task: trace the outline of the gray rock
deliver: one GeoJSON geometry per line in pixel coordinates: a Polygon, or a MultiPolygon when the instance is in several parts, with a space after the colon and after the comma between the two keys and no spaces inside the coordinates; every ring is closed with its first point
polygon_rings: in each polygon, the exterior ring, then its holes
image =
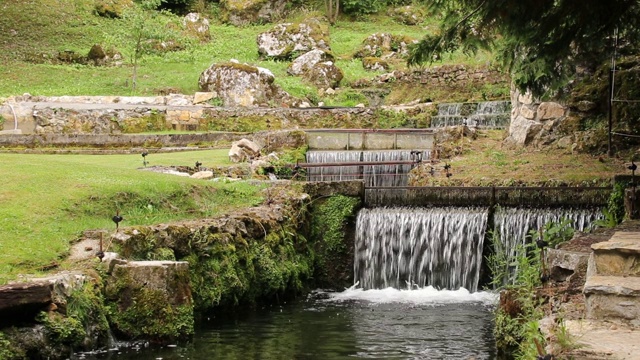
{"type": "Polygon", "coordinates": [[[333,61],[334,57],[329,53],[325,51],[318,49],[314,49],[298,57],[290,64],[286,72],[291,75],[301,75],[312,68],[317,64],[323,62],[329,61],[333,61]]]}
{"type": "Polygon", "coordinates": [[[208,20],[197,13],[188,13],[183,19],[183,24],[188,34],[192,35],[202,41],[208,41],[210,38],[210,34],[209,30],[210,28],[210,24],[208,20]]]}
{"type": "Polygon", "coordinates": [[[291,97],[274,83],[274,76],[269,70],[249,65],[232,62],[214,64],[204,71],[199,78],[199,86],[202,91],[218,93],[218,97],[222,99],[224,106],[228,107],[239,106],[256,106],[274,101],[289,102],[291,97]]]}
{"type": "Polygon", "coordinates": [[[344,76],[342,70],[337,67],[333,62],[323,62],[315,65],[308,71],[304,74],[304,78],[311,83],[321,88],[334,88],[338,87],[340,83],[344,76]]]}
{"type": "Polygon", "coordinates": [[[584,268],[586,265],[589,257],[588,253],[573,252],[557,249],[547,249],[546,251],[545,258],[551,278],[556,281],[567,281],[576,271],[580,267],[584,268]]]}
{"type": "Polygon", "coordinates": [[[272,22],[275,19],[279,19],[284,17],[285,11],[288,1],[284,0],[246,0],[242,1],[220,0],[223,21],[236,26],[244,26],[249,24],[266,23],[272,22]]]}
{"type": "Polygon", "coordinates": [[[229,159],[233,162],[240,162],[255,158],[259,156],[260,152],[260,146],[257,144],[247,139],[242,139],[233,143],[229,152],[229,159]]]}
{"type": "Polygon", "coordinates": [[[280,59],[290,59],[297,53],[305,53],[311,50],[316,49],[330,51],[329,42],[329,25],[315,18],[307,19],[300,23],[285,23],[276,25],[272,30],[259,34],[257,38],[258,52],[261,57],[280,59]]]}
{"type": "Polygon", "coordinates": [[[542,128],[542,124],[536,121],[527,119],[523,116],[519,116],[514,119],[512,119],[510,125],[509,130],[509,134],[506,141],[517,145],[524,146],[529,145],[540,132],[542,128]]]}

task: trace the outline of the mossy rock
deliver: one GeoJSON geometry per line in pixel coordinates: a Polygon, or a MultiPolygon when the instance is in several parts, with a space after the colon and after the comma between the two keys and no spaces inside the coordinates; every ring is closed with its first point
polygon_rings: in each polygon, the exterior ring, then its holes
{"type": "Polygon", "coordinates": [[[334,88],[338,87],[340,83],[344,76],[343,71],[339,68],[332,62],[326,62],[322,63],[319,63],[315,65],[303,75],[304,79],[318,87],[323,88],[334,88]]]}
{"type": "Polygon", "coordinates": [[[229,23],[236,26],[243,26],[253,24],[259,24],[268,23],[276,19],[284,18],[286,10],[288,6],[288,1],[282,0],[220,0],[221,8],[221,20],[226,23],[229,23]]]}
{"type": "Polygon", "coordinates": [[[95,13],[100,16],[104,17],[115,18],[121,18],[125,10],[130,7],[135,6],[133,0],[95,0],[94,9],[95,13]]]}
{"type": "Polygon", "coordinates": [[[410,44],[415,43],[415,40],[407,36],[401,35],[395,35],[387,33],[377,33],[371,35],[364,40],[362,46],[354,55],[355,58],[373,57],[382,57],[386,58],[395,57],[405,58],[408,54],[408,48],[410,44]]]}
{"type": "Polygon", "coordinates": [[[265,58],[271,58],[277,60],[290,60],[301,54],[309,51],[315,49],[330,51],[330,47],[329,24],[323,20],[313,17],[297,23],[285,23],[276,25],[272,30],[259,34],[257,38],[259,56],[265,58]]]}
{"type": "Polygon", "coordinates": [[[422,23],[424,20],[425,15],[424,11],[420,8],[412,5],[393,8],[388,11],[388,15],[398,22],[402,24],[409,25],[416,25],[422,23]]]}
{"type": "Polygon", "coordinates": [[[364,69],[371,71],[382,71],[387,70],[391,67],[390,66],[387,61],[384,60],[376,57],[366,57],[362,59],[362,62],[364,69]]]}

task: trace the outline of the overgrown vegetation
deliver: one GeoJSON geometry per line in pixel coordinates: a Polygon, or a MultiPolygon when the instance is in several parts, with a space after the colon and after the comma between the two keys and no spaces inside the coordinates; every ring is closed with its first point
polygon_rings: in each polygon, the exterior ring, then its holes
{"type": "MultiPolygon", "coordinates": [[[[542,261],[543,251],[534,240],[543,240],[552,247],[570,239],[574,233],[568,222],[564,220],[559,223],[550,223],[538,231],[532,230],[529,235],[530,241],[525,245],[519,245],[513,257],[509,256],[496,233],[492,234],[492,241],[494,252],[487,259],[487,263],[493,276],[492,285],[497,289],[501,291],[500,304],[496,311],[494,334],[499,352],[506,354],[515,354],[516,359],[535,359],[540,355],[536,345],[536,341],[540,344],[545,344],[545,340],[539,329],[539,321],[544,317],[543,304],[546,299],[537,291],[549,275],[545,273],[542,261]]],[[[563,339],[566,347],[572,346],[573,342],[567,336],[564,326],[560,323],[554,330],[559,333],[558,337],[563,339]]]]}
{"type": "Polygon", "coordinates": [[[347,243],[348,235],[348,225],[360,205],[360,199],[341,195],[336,195],[325,198],[318,199],[311,209],[310,236],[314,243],[316,253],[315,266],[316,273],[314,277],[320,286],[330,283],[334,283],[339,279],[347,280],[350,269],[345,269],[345,265],[350,263],[349,258],[353,256],[351,244],[347,243]]]}

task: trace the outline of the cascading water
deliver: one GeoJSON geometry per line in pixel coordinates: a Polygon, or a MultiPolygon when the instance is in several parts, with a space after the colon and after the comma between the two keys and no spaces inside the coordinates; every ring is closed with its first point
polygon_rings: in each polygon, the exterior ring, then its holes
{"type": "MultiPolygon", "coordinates": [[[[494,217],[494,231],[498,233],[500,241],[508,257],[513,258],[516,254],[519,246],[524,245],[527,241],[527,236],[531,230],[537,231],[543,228],[547,223],[559,223],[565,219],[569,221],[571,227],[578,231],[586,231],[596,220],[604,218],[600,209],[537,209],[515,208],[497,208],[494,217]]],[[[517,269],[513,269],[512,277],[517,269]]]]}
{"type": "Polygon", "coordinates": [[[397,288],[433,286],[437,288],[456,289],[463,287],[472,292],[477,291],[482,257],[484,235],[488,217],[488,210],[476,208],[375,208],[361,210],[357,215],[354,268],[356,281],[365,289],[393,287],[397,288]]]}
{"type": "MultiPolygon", "coordinates": [[[[407,175],[414,165],[411,164],[398,164],[394,165],[372,165],[344,166],[332,166],[309,168],[307,174],[307,181],[341,181],[363,179],[365,186],[370,187],[406,186],[408,182],[407,175]]],[[[307,162],[312,163],[343,163],[397,161],[404,161],[417,160],[411,150],[371,150],[367,151],[311,151],[307,152],[307,162]]],[[[430,151],[421,151],[421,160],[428,160],[430,156],[430,151]]]]}
{"type": "MultiPolygon", "coordinates": [[[[487,225],[488,209],[470,208],[374,208],[361,210],[357,216],[356,228],[354,270],[356,282],[365,289],[420,287],[431,285],[437,288],[456,289],[463,287],[472,292],[477,291],[482,261],[483,244],[487,225]]],[[[585,231],[602,215],[599,209],[548,209],[496,208],[493,230],[499,234],[500,242],[510,258],[515,257],[519,246],[526,243],[529,231],[542,229],[547,223],[559,223],[566,219],[571,227],[579,231],[585,231]]]]}
{"type": "Polygon", "coordinates": [[[438,105],[438,115],[433,117],[432,116],[431,127],[459,126],[465,124],[472,126],[479,126],[487,128],[504,128],[508,126],[510,119],[510,111],[511,105],[509,101],[488,101],[490,102],[470,103],[444,103],[438,105]]]}

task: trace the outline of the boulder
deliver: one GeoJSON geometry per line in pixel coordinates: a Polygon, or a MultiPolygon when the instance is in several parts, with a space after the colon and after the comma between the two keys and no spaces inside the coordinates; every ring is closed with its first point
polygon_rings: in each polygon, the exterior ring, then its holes
{"type": "Polygon", "coordinates": [[[220,0],[222,21],[237,26],[242,26],[252,24],[269,23],[276,19],[283,18],[286,10],[288,1],[284,0],[220,0]]]}
{"type": "Polygon", "coordinates": [[[91,63],[97,66],[98,65],[103,65],[107,62],[108,58],[108,57],[102,46],[98,44],[94,44],[87,55],[87,60],[91,63]]]}
{"type": "Polygon", "coordinates": [[[156,340],[165,340],[185,337],[193,333],[193,303],[189,275],[189,262],[161,261],[131,261],[124,264],[116,264],[105,286],[105,294],[109,304],[110,321],[116,331],[128,338],[139,338],[144,337],[156,340]]]}
{"type": "Polygon", "coordinates": [[[293,58],[296,53],[304,53],[314,49],[317,49],[329,51],[329,28],[328,24],[315,18],[311,18],[299,23],[285,23],[276,25],[272,30],[259,34],[257,40],[259,57],[286,60],[293,58]]]}
{"type": "Polygon", "coordinates": [[[557,119],[563,117],[565,114],[565,108],[561,105],[555,102],[543,102],[539,105],[537,113],[539,120],[544,121],[544,120],[557,119]]]}
{"type": "Polygon", "coordinates": [[[236,62],[221,63],[213,64],[200,75],[199,82],[199,89],[206,92],[215,92],[222,101],[224,107],[243,106],[256,106],[274,101],[284,102],[287,103],[291,101],[291,97],[274,83],[274,76],[269,70],[245,64],[240,64],[236,62]]]}
{"type": "Polygon", "coordinates": [[[536,121],[526,119],[522,116],[518,116],[510,121],[509,134],[506,141],[517,145],[524,146],[529,145],[535,138],[540,132],[542,128],[542,124],[536,121]]]}
{"type": "Polygon", "coordinates": [[[208,20],[197,13],[188,13],[183,19],[183,25],[187,34],[200,40],[204,42],[209,41],[211,37],[209,31],[210,25],[208,20]]]}
{"type": "Polygon", "coordinates": [[[405,58],[408,54],[408,48],[409,44],[418,42],[406,36],[399,36],[386,33],[377,33],[369,36],[363,42],[363,46],[355,53],[354,57],[358,58],[373,57],[378,57],[385,59],[395,57],[400,57],[405,58]]]}
{"type": "Polygon", "coordinates": [[[122,17],[125,10],[130,7],[134,6],[133,0],[96,0],[95,2],[94,9],[96,14],[103,17],[118,18],[122,17]]]}
{"type": "Polygon", "coordinates": [[[291,75],[301,75],[312,68],[315,65],[320,62],[333,61],[335,60],[333,55],[326,51],[318,49],[314,49],[296,58],[289,66],[286,72],[291,75]]]}
{"type": "Polygon", "coordinates": [[[212,171],[200,171],[191,175],[190,177],[196,179],[210,179],[214,177],[214,175],[212,171]]]}
{"type": "Polygon", "coordinates": [[[229,152],[229,157],[230,161],[237,163],[256,158],[260,155],[260,146],[257,144],[247,139],[242,139],[233,143],[229,152]]]}
{"type": "Polygon", "coordinates": [[[393,8],[388,11],[388,15],[396,21],[403,24],[408,25],[415,25],[419,24],[424,21],[424,12],[419,7],[408,5],[410,6],[404,6],[393,8]]]}
{"type": "Polygon", "coordinates": [[[340,82],[344,76],[342,70],[337,67],[333,62],[329,61],[330,62],[325,62],[316,64],[308,71],[303,75],[306,80],[315,85],[322,88],[335,88],[339,86],[340,82]]]}
{"type": "Polygon", "coordinates": [[[366,57],[362,59],[362,63],[365,70],[374,71],[379,71],[388,70],[390,67],[387,61],[381,59],[376,57],[366,57]]]}

